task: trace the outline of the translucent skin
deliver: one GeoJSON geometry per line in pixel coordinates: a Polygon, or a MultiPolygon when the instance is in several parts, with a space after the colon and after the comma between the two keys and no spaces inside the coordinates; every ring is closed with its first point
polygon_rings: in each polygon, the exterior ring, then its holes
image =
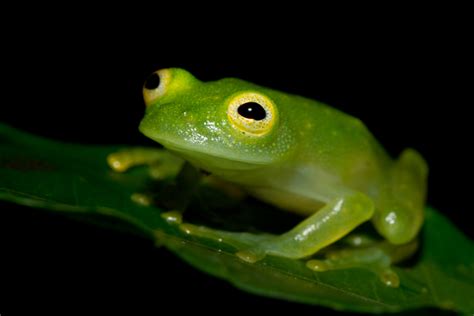
{"type": "MultiPolygon", "coordinates": [[[[242,80],[230,78],[212,82],[201,82],[185,70],[173,68],[158,71],[154,77],[154,82],[145,84],[144,95],[147,111],[139,127],[142,133],[161,144],[170,152],[179,158],[175,160],[161,150],[138,149],[109,156],[109,163],[116,171],[123,171],[133,164],[151,163],[166,157],[162,174],[177,172],[184,160],[222,180],[238,185],[250,194],[283,209],[303,214],[307,218],[291,230],[279,236],[261,236],[244,233],[229,233],[183,223],[181,228],[188,233],[221,240],[225,239],[243,249],[236,254],[245,261],[254,262],[268,254],[291,258],[305,258],[345,236],[359,225],[369,220],[390,245],[411,244],[422,226],[426,189],[427,166],[422,157],[412,149],[404,150],[397,160],[392,160],[361,121],[320,102],[259,86],[242,80]],[[246,101],[261,104],[266,113],[265,120],[255,120],[241,117],[237,110],[246,101]]],[[[360,252],[344,252],[344,266],[359,263],[374,256],[377,246],[371,246],[362,256],[360,252]]],[[[333,259],[330,263],[313,262],[307,266],[319,271],[325,266],[338,266],[333,259]]],[[[397,284],[391,273],[386,284],[397,284]]],[[[386,263],[384,263],[380,273],[387,277],[386,263]]],[[[382,249],[394,249],[385,244],[382,249]]],[[[384,256],[382,262],[391,261],[384,256]]]]}

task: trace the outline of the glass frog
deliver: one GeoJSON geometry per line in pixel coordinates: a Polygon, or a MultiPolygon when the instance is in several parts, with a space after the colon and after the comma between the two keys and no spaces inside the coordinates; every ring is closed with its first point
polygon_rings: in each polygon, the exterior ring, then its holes
{"type": "Polygon", "coordinates": [[[417,248],[416,238],[422,226],[428,168],[422,156],[413,149],[405,149],[395,161],[390,157],[360,120],[327,105],[310,99],[263,87],[238,79],[230,78],[209,82],[201,82],[184,69],[173,68],[156,71],[146,81],[143,89],[146,111],[139,128],[144,135],[163,145],[165,149],[136,148],[112,154],[107,158],[110,166],[118,172],[139,164],[150,164],[156,177],[161,178],[177,174],[185,161],[225,183],[231,183],[250,195],[269,203],[280,209],[301,214],[305,218],[295,227],[280,235],[231,232],[181,222],[179,214],[171,217],[185,233],[232,244],[238,249],[235,255],[251,264],[269,255],[295,259],[309,259],[305,266],[316,271],[357,267],[364,267],[376,272],[386,285],[396,287],[399,283],[398,275],[390,268],[392,263],[410,256],[417,248]],[[382,241],[348,234],[362,224],[369,221],[382,237],[382,241]],[[326,253],[323,259],[310,258],[341,238],[346,246],[326,253]]]}

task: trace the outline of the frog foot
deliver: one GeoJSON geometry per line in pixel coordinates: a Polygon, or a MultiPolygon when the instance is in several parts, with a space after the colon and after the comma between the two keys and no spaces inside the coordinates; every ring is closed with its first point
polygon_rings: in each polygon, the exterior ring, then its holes
{"type": "Polygon", "coordinates": [[[327,251],[324,259],[312,259],[306,262],[306,266],[310,269],[318,272],[341,269],[356,268],[368,269],[377,275],[382,283],[389,287],[398,287],[400,283],[399,275],[391,269],[391,265],[412,255],[417,248],[417,244],[416,240],[404,245],[392,245],[385,240],[367,247],[353,248],[347,248],[336,250],[327,251]]]}
{"type": "Polygon", "coordinates": [[[312,259],[306,262],[306,266],[310,269],[314,271],[321,272],[340,269],[357,268],[362,268],[367,269],[379,276],[379,280],[387,286],[396,288],[399,286],[400,282],[398,275],[390,267],[383,264],[375,264],[367,265],[360,262],[354,263],[349,264],[347,261],[343,260],[340,261],[332,259],[326,259],[322,260],[316,259],[312,259]]]}

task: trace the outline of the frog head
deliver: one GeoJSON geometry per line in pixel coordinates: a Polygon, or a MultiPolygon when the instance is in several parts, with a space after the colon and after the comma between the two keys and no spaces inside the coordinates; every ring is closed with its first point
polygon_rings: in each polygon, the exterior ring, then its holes
{"type": "Polygon", "coordinates": [[[230,78],[209,82],[201,82],[184,69],[173,68],[159,70],[151,75],[144,84],[143,91],[146,108],[146,113],[140,125],[141,132],[197,166],[212,172],[216,169],[249,169],[276,163],[289,154],[292,141],[292,133],[288,126],[285,110],[281,105],[287,103],[287,96],[280,92],[258,86],[241,80],[230,78]]]}

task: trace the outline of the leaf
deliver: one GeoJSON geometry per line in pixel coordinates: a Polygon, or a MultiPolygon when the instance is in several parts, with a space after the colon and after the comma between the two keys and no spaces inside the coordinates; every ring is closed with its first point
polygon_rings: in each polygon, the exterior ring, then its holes
{"type": "MultiPolygon", "coordinates": [[[[365,312],[391,312],[431,306],[467,313],[474,313],[474,245],[443,216],[434,209],[427,208],[425,224],[422,235],[422,250],[413,265],[395,268],[401,279],[400,288],[390,288],[382,284],[374,274],[363,269],[349,269],[316,273],[306,268],[303,261],[286,259],[270,256],[254,264],[245,263],[234,256],[232,246],[184,235],[176,226],[167,223],[160,215],[162,210],[153,206],[140,206],[130,199],[132,193],[150,191],[151,185],[146,167],[136,168],[124,174],[118,174],[111,171],[106,164],[106,154],[119,150],[118,146],[103,147],[66,144],[45,139],[24,133],[4,125],[0,125],[0,198],[20,204],[45,208],[95,220],[113,218],[129,225],[165,246],[192,265],[210,274],[227,280],[242,289],[257,294],[311,304],[318,304],[341,310],[365,312]]],[[[220,198],[220,202],[228,203],[227,210],[235,212],[240,216],[217,216],[213,205],[217,192],[200,191],[190,209],[191,220],[201,221],[204,214],[211,214],[215,225],[233,229],[250,225],[264,227],[270,212],[274,223],[274,210],[263,204],[232,201],[220,198]]],[[[284,214],[279,222],[287,221],[284,214]]]]}

